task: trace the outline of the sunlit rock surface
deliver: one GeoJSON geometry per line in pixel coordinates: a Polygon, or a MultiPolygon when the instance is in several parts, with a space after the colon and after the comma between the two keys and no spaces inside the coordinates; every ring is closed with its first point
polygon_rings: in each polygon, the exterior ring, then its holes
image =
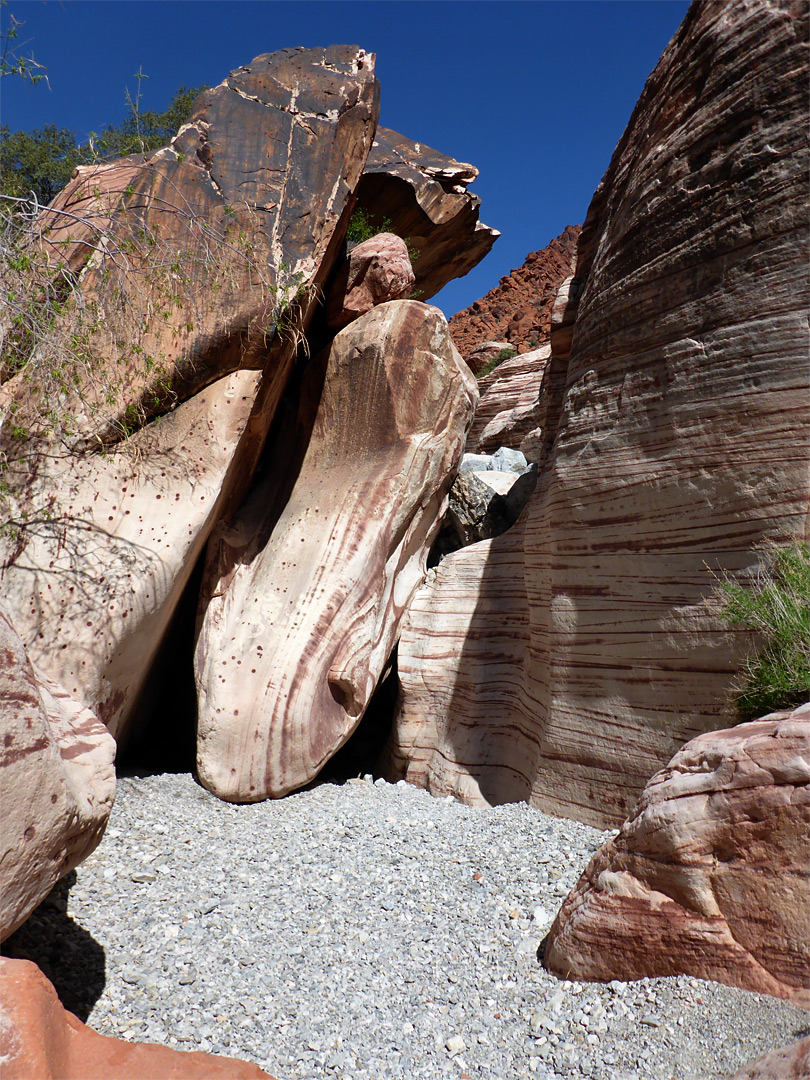
{"type": "Polygon", "coordinates": [[[545,965],[560,977],[609,981],[685,973],[783,997],[810,1008],[810,705],[730,729],[706,733],[687,744],[647,785],[634,812],[618,834],[597,853],[566,900],[551,929],[545,951],[545,965]]]}
{"type": "Polygon", "coordinates": [[[252,802],[306,785],[357,726],[398,636],[402,617],[425,572],[426,556],[438,527],[455,466],[460,457],[477,396],[474,379],[453,345],[442,312],[415,301],[395,301],[373,309],[339,333],[329,350],[307,367],[295,415],[279,431],[267,454],[264,473],[241,510],[212,537],[202,590],[196,662],[198,693],[198,770],[201,781],[221,798],[252,802]]]}
{"type": "Polygon", "coordinates": [[[51,890],[55,883],[91,853],[101,840],[113,803],[115,791],[114,739],[91,712],[68,697],[64,690],[32,665],[4,607],[0,605],[0,802],[3,824],[0,833],[0,941],[9,936],[51,890]]]}
{"type": "Polygon", "coordinates": [[[448,556],[411,606],[399,650],[400,710],[388,758],[391,772],[440,791],[491,801],[528,799],[536,806],[599,826],[624,821],[645,783],[689,738],[727,723],[726,698],[732,673],[750,643],[744,633],[727,631],[710,602],[715,570],[744,571],[757,565],[756,544],[787,533],[807,537],[810,464],[810,366],[807,362],[807,8],[803,3],[736,2],[693,5],[648,82],[593,201],[579,242],[577,276],[562,291],[547,372],[537,491],[517,524],[506,535],[448,556]]]}

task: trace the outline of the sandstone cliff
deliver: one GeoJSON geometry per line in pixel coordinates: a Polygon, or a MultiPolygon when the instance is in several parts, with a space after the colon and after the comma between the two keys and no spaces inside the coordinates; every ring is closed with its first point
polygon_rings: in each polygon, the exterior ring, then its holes
{"type": "Polygon", "coordinates": [[[577,248],[577,277],[561,295],[544,393],[545,415],[538,490],[511,533],[449,556],[413,600],[398,653],[402,696],[388,760],[392,773],[474,802],[521,800],[595,824],[618,823],[629,812],[648,777],[690,737],[725,724],[725,693],[748,640],[727,631],[705,599],[712,589],[711,568],[740,574],[756,566],[756,544],[786,534],[808,537],[810,422],[806,327],[807,291],[806,3],[747,0],[743,3],[695,3],[652,73],[590,208],[577,248]]]}

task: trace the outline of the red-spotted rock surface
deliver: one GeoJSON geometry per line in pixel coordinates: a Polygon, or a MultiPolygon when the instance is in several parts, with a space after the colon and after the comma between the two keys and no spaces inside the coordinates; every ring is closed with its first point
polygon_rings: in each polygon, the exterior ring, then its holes
{"type": "Polygon", "coordinates": [[[330,349],[308,366],[294,414],[268,450],[266,474],[234,517],[215,532],[210,545],[202,589],[196,663],[198,694],[198,768],[200,780],[218,796],[235,801],[254,801],[286,793],[309,782],[358,725],[397,638],[404,611],[425,573],[426,556],[439,525],[447,495],[478,397],[474,379],[454,347],[441,311],[418,302],[402,300],[378,306],[339,332],[330,349]]]}
{"type": "Polygon", "coordinates": [[[810,1009],[810,704],[734,728],[707,733],[691,741],[647,784],[636,809],[616,837],[597,852],[555,919],[546,944],[545,963],[550,971],[567,979],[626,980],[684,973],[789,999],[810,1009]]]}
{"type": "Polygon", "coordinates": [[[34,668],[4,608],[0,605],[0,800],[3,827],[0,831],[0,941],[18,928],[59,879],[90,854],[101,841],[115,795],[114,739],[91,712],[69,698],[62,688],[34,668]]]}
{"type": "Polygon", "coordinates": [[[414,287],[415,279],[406,243],[399,237],[390,233],[380,233],[358,244],[349,252],[344,264],[338,271],[327,300],[327,316],[330,327],[341,329],[352,321],[381,303],[408,297],[414,287]]]}
{"type": "Polygon", "coordinates": [[[546,344],[549,334],[551,313],[557,292],[563,280],[571,275],[580,226],[567,226],[563,232],[543,249],[529,253],[521,267],[502,277],[500,283],[468,308],[452,316],[449,323],[454,341],[475,372],[479,370],[476,358],[470,356],[475,347],[489,340],[504,341],[522,353],[546,344]]]}
{"type": "Polygon", "coordinates": [[[100,1035],[63,1008],[52,985],[35,965],[26,960],[0,959],[0,1066],[4,1080],[273,1080],[258,1065],[228,1057],[220,1057],[200,1052],[183,1052],[156,1044],[136,1043],[100,1035]]]}
{"type": "Polygon", "coordinates": [[[810,1080],[810,1038],[805,1038],[785,1047],[770,1052],[744,1066],[727,1080],[810,1080]]]}
{"type": "Polygon", "coordinates": [[[490,801],[520,800],[600,826],[623,822],[646,782],[687,740],[728,723],[726,697],[734,672],[751,643],[742,631],[728,631],[710,601],[714,569],[737,574],[756,568],[758,543],[785,534],[808,538],[810,423],[806,320],[808,146],[806,137],[807,4],[738,1],[694,5],[651,75],[590,208],[577,250],[577,278],[563,285],[547,369],[537,490],[517,524],[504,536],[448,556],[411,606],[399,649],[400,705],[390,753],[392,771],[435,791],[490,801]]]}
{"type": "Polygon", "coordinates": [[[487,255],[500,233],[479,220],[480,199],[466,190],[479,174],[476,166],[461,162],[389,129],[378,127],[363,176],[358,187],[358,203],[373,224],[380,226],[387,221],[392,231],[406,240],[417,255],[412,259],[419,299],[426,300],[433,296],[448,282],[467,273],[487,255]]]}
{"type": "Polygon", "coordinates": [[[169,146],[147,157],[83,172],[54,202],[41,225],[58,230],[41,238],[77,270],[83,303],[100,303],[102,330],[89,336],[90,358],[76,370],[79,381],[67,431],[56,431],[27,371],[3,384],[3,395],[19,398],[18,425],[31,420],[32,437],[21,447],[13,441],[15,464],[3,473],[15,499],[0,544],[0,589],[33,660],[122,737],[178,602],[215,521],[246,490],[281,394],[289,377],[305,320],[341,249],[354,195],[374,134],[380,98],[371,55],[350,45],[326,49],[291,49],[258,57],[197,99],[188,122],[169,146]],[[85,217],[73,223],[72,207],[85,217]]]}

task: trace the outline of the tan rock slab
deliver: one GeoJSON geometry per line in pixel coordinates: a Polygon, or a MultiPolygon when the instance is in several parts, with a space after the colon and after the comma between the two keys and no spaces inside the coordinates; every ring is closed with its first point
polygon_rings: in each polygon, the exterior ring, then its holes
{"type": "Polygon", "coordinates": [[[101,722],[32,664],[4,608],[0,605],[0,805],[3,814],[0,835],[0,941],[20,926],[60,878],[87,857],[101,841],[115,795],[114,741],[101,722]]]}

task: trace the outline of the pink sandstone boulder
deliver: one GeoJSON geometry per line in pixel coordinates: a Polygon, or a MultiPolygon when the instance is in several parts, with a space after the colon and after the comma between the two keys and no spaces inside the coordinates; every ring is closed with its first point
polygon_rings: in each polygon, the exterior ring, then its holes
{"type": "Polygon", "coordinates": [[[35,965],[25,960],[0,959],[0,1061],[4,1080],[273,1080],[267,1073],[254,1064],[228,1057],[220,1057],[200,1052],[183,1052],[156,1044],[134,1043],[98,1034],[63,1008],[52,985],[35,965]]]}
{"type": "Polygon", "coordinates": [[[16,930],[58,881],[92,852],[102,838],[115,795],[114,740],[97,718],[33,666],[4,608],[0,605],[0,805],[3,814],[0,835],[0,941],[16,930]]]}
{"type": "Polygon", "coordinates": [[[327,301],[327,316],[330,327],[340,329],[377,305],[392,300],[407,298],[414,287],[415,281],[407,246],[401,238],[390,233],[380,233],[358,244],[349,252],[345,264],[338,272],[327,301]]]}
{"type": "Polygon", "coordinates": [[[804,1038],[788,1046],[770,1052],[744,1066],[727,1080],[810,1080],[810,1038],[804,1038]]]}
{"type": "Polygon", "coordinates": [[[235,801],[255,801],[284,794],[309,782],[356,729],[397,639],[405,610],[425,573],[425,565],[478,397],[474,379],[453,345],[442,312],[419,302],[402,300],[375,307],[339,333],[330,348],[308,366],[296,411],[268,449],[266,474],[237,513],[211,539],[201,594],[196,664],[198,695],[198,771],[202,783],[220,797],[235,801]]]}
{"type": "Polygon", "coordinates": [[[537,489],[516,525],[502,537],[448,556],[412,603],[399,648],[400,704],[390,754],[391,774],[475,800],[519,800],[599,826],[623,822],[646,782],[689,739],[730,722],[726,693],[750,643],[747,633],[727,629],[710,601],[716,570],[742,575],[756,570],[758,544],[786,534],[808,539],[808,463],[810,459],[810,366],[807,362],[807,5],[793,0],[694,3],[646,85],[590,208],[578,245],[576,278],[567,282],[558,300],[541,404],[537,489]]]}
{"type": "Polygon", "coordinates": [[[810,1008],[810,704],[730,729],[707,733],[691,741],[647,784],[636,809],[616,837],[597,852],[555,919],[546,944],[545,963],[549,970],[565,979],[626,980],[683,973],[781,997],[810,1008]]]}

